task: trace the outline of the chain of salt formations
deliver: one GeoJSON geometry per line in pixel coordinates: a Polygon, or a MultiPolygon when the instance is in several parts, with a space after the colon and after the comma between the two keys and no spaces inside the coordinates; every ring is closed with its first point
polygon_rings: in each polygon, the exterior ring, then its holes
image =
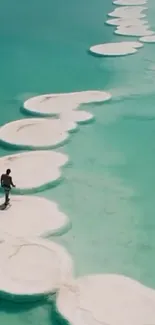
{"type": "MultiPolygon", "coordinates": [[[[1,259],[0,266],[0,289],[3,294],[15,297],[17,299],[27,296],[34,299],[41,295],[46,295],[57,291],[63,284],[71,281],[73,274],[73,265],[71,257],[68,253],[62,246],[50,241],[38,237],[43,236],[47,236],[53,234],[58,234],[69,229],[70,225],[69,219],[65,214],[61,212],[57,204],[42,197],[16,195],[11,198],[11,208],[7,207],[6,211],[1,211],[0,226],[0,255],[1,259]]],[[[94,118],[92,114],[78,109],[81,103],[85,104],[95,102],[103,102],[111,98],[111,94],[101,91],[88,91],[76,93],[43,95],[31,98],[24,103],[23,109],[38,117],[26,119],[10,122],[0,128],[0,141],[1,145],[11,147],[18,149],[29,149],[33,150],[6,156],[0,158],[0,172],[3,173],[5,169],[11,168],[13,172],[13,177],[17,186],[16,191],[17,194],[35,193],[57,184],[61,179],[61,167],[68,163],[69,158],[64,154],[50,150],[46,151],[40,149],[49,149],[60,146],[66,142],[73,131],[77,130],[78,124],[90,121],[94,118]],[[52,118],[53,115],[58,117],[52,118]]]]}
{"type": "Polygon", "coordinates": [[[148,0],[116,0],[112,3],[117,6],[112,12],[107,15],[111,18],[104,22],[108,25],[117,26],[114,32],[116,35],[125,36],[137,37],[139,40],[132,42],[131,41],[110,43],[105,43],[92,46],[89,51],[94,55],[101,56],[123,56],[136,53],[139,48],[143,46],[144,43],[151,43],[155,42],[155,32],[149,29],[148,22],[145,18],[146,18],[146,14],[143,12],[147,9],[146,5],[148,0]]]}
{"type": "MultiPolygon", "coordinates": [[[[81,277],[61,287],[57,295],[56,306],[59,313],[72,325],[114,325],[142,325],[146,324],[155,325],[155,290],[149,288],[136,281],[122,275],[108,274],[94,274],[81,277]]],[[[147,4],[147,0],[115,0],[113,4],[120,6],[108,15],[115,19],[110,19],[106,22],[107,24],[117,26],[115,33],[121,35],[141,37],[140,41],[130,42],[122,42],[102,44],[97,45],[90,48],[90,52],[96,55],[103,56],[117,56],[133,54],[137,52],[137,49],[143,46],[142,42],[154,42],[155,38],[154,33],[150,31],[146,20],[141,20],[147,15],[143,14],[144,7],[138,7],[136,10],[136,6],[141,6],[147,4]]]]}
{"type": "MultiPolygon", "coordinates": [[[[12,212],[8,213],[8,220],[1,222],[1,237],[0,254],[2,263],[0,266],[0,288],[2,292],[18,296],[28,295],[30,297],[36,297],[41,294],[48,294],[59,290],[56,303],[58,311],[73,325],[89,325],[110,324],[122,325],[126,324],[139,325],[147,324],[154,325],[155,321],[155,291],[148,288],[137,282],[123,276],[106,274],[86,276],[78,279],[73,279],[73,268],[72,261],[70,257],[63,247],[54,243],[40,239],[29,238],[30,235],[39,236],[46,233],[47,229],[51,227],[49,217],[47,224],[43,228],[42,212],[40,212],[40,227],[36,227],[37,219],[32,218],[32,224],[28,223],[25,224],[25,218],[32,213],[36,209],[36,204],[33,197],[24,197],[23,201],[19,196],[13,197],[14,208],[19,209],[19,213],[12,227],[18,222],[19,228],[14,227],[10,234],[7,230],[12,212]],[[27,210],[20,223],[19,218],[24,208],[29,206],[27,210]],[[24,205],[24,200],[28,202],[28,205],[24,205]],[[29,257],[31,260],[29,264],[29,257]]],[[[26,119],[21,122],[17,121],[11,123],[1,128],[1,144],[30,149],[52,147],[63,143],[68,136],[68,132],[76,129],[77,123],[92,119],[92,115],[89,115],[85,112],[77,114],[76,110],[80,103],[77,93],[71,95],[66,94],[42,96],[31,99],[25,103],[24,108],[32,113],[40,115],[51,115],[55,113],[59,115],[60,121],[54,121],[57,126],[52,132],[52,142],[49,138],[51,135],[50,131],[54,120],[33,119],[31,120],[26,119]],[[64,98],[67,97],[68,105],[67,112],[62,111],[64,98]],[[70,100],[73,95],[73,107],[70,106],[70,100]],[[42,136],[35,137],[35,133],[42,136]],[[57,132],[57,127],[62,133],[57,132]],[[57,100],[57,106],[54,104],[57,100]],[[68,123],[70,120],[72,124],[68,123]]],[[[17,190],[28,191],[32,189],[43,189],[43,186],[56,180],[60,175],[60,167],[65,164],[67,157],[58,157],[57,153],[52,152],[53,156],[49,164],[47,164],[47,174],[44,173],[47,152],[37,151],[3,157],[0,161],[0,170],[11,165],[15,173],[15,177],[19,177],[17,184],[21,184],[17,190]],[[21,172],[21,162],[24,169],[27,167],[24,179],[18,176],[21,172]],[[53,173],[49,176],[50,171],[49,165],[52,164],[53,173]],[[42,172],[43,178],[39,179],[42,172]]],[[[123,55],[135,53],[142,45],[138,42],[121,42],[121,46],[114,44],[115,50],[109,44],[103,49],[99,49],[99,54],[114,55],[123,55]]],[[[45,219],[47,212],[54,209],[54,214],[59,214],[59,210],[57,206],[50,206],[46,211],[46,204],[43,198],[38,198],[37,205],[41,211],[45,203],[45,219]]],[[[116,0],[115,5],[129,5],[129,1],[132,5],[142,5],[147,2],[145,0],[133,1],[134,0],[123,1],[116,0]]],[[[140,10],[133,26],[137,26],[136,32],[140,30],[138,19],[144,17],[140,10]]],[[[83,91],[83,103],[87,102],[83,91]]],[[[106,99],[110,99],[110,95],[104,93],[106,99]]],[[[94,97],[90,102],[96,101],[94,97]]],[[[147,30],[143,27],[143,33],[147,30]]],[[[67,218],[63,215],[63,220],[67,218]]]]}

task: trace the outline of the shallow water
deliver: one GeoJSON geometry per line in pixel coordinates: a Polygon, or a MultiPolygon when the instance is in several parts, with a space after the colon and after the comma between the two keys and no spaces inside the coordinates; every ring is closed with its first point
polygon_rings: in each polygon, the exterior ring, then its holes
{"type": "MultiPolygon", "coordinates": [[[[82,126],[78,132],[72,136],[71,141],[60,150],[70,155],[72,165],[64,168],[65,180],[57,187],[41,194],[46,197],[57,201],[64,212],[68,214],[72,222],[72,230],[60,238],[56,237],[57,241],[65,246],[71,253],[75,262],[76,274],[81,275],[90,273],[105,272],[120,273],[141,281],[155,289],[155,263],[154,259],[155,239],[154,199],[155,187],[155,176],[154,167],[155,163],[154,144],[155,115],[154,106],[155,71],[154,54],[155,44],[147,44],[134,55],[122,58],[95,58],[87,53],[90,46],[106,41],[123,40],[127,38],[113,35],[113,27],[104,25],[106,14],[112,10],[111,1],[103,0],[85,2],[81,0],[77,2],[69,0],[65,4],[62,0],[52,1],[48,0],[30,3],[22,3],[18,0],[11,2],[2,0],[0,6],[0,79],[1,83],[0,94],[1,125],[9,121],[25,117],[19,109],[23,101],[29,97],[42,93],[85,90],[92,89],[105,89],[112,92],[113,97],[112,101],[99,105],[90,105],[88,109],[96,115],[96,122],[86,126],[82,126]]],[[[18,305],[0,300],[0,324],[23,325],[34,324],[38,325],[53,324],[57,325],[57,321],[52,318],[50,305],[43,303],[18,305]]],[[[154,23],[155,4],[150,0],[147,17],[153,29],[154,23]]],[[[8,150],[0,149],[1,155],[8,154],[8,150]]]]}

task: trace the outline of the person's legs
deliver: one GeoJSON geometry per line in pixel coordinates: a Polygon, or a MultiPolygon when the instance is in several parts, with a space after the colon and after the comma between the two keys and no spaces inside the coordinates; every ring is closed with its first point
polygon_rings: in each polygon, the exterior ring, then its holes
{"type": "Polygon", "coordinates": [[[5,189],[5,203],[6,205],[9,201],[9,195],[10,189],[6,188],[5,189]]]}

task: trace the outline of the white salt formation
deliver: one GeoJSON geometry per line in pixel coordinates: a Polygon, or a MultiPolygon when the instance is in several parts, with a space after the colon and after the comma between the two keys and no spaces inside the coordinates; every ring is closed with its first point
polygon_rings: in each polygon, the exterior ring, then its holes
{"type": "Polygon", "coordinates": [[[142,26],[136,25],[138,26],[132,26],[126,27],[128,26],[123,26],[117,27],[117,28],[114,33],[118,35],[133,36],[139,37],[144,36],[146,36],[154,34],[150,29],[149,31],[147,26],[142,26]]]}
{"type": "Polygon", "coordinates": [[[132,47],[137,49],[138,48],[144,47],[143,46],[143,44],[141,42],[137,41],[123,41],[124,46],[132,46],[132,47]]]}
{"type": "Polygon", "coordinates": [[[32,151],[28,152],[23,153],[10,155],[0,158],[0,174],[5,172],[8,167],[12,170],[12,174],[13,180],[16,186],[16,191],[24,193],[26,192],[40,190],[47,187],[60,180],[61,172],[60,168],[68,162],[68,157],[61,153],[53,151],[32,151]]]}
{"type": "Polygon", "coordinates": [[[17,240],[13,239],[0,245],[0,291],[14,296],[38,296],[56,292],[58,288],[72,277],[73,270],[71,257],[63,247],[53,242],[41,239],[19,239],[17,240]]]}
{"type": "Polygon", "coordinates": [[[60,119],[62,122],[67,121],[72,121],[80,124],[81,123],[86,123],[92,121],[94,118],[93,114],[91,114],[91,113],[80,110],[79,111],[73,110],[73,111],[65,113],[66,112],[61,113],[60,115],[60,119]]]}
{"type": "Polygon", "coordinates": [[[10,205],[6,209],[2,211],[3,207],[4,199],[0,199],[0,233],[6,233],[10,234],[15,237],[34,236],[47,236],[52,234],[59,233],[65,228],[69,225],[69,220],[67,216],[59,210],[59,208],[57,204],[42,197],[32,196],[12,196],[11,198],[10,205]]]}
{"type": "Polygon", "coordinates": [[[146,43],[155,43],[155,34],[151,35],[153,36],[145,36],[140,38],[140,41],[146,43]]]}
{"type": "Polygon", "coordinates": [[[66,320],[72,325],[99,325],[103,324],[107,325],[142,325],[146,324],[153,325],[155,324],[155,291],[131,279],[120,275],[106,274],[96,274],[82,277],[65,286],[61,287],[57,297],[57,309],[66,320]]]}
{"type": "Polygon", "coordinates": [[[138,42],[126,42],[127,41],[123,42],[107,43],[97,45],[90,48],[90,52],[96,54],[103,56],[122,56],[131,54],[137,52],[136,48],[139,48],[143,46],[142,43],[138,42]]]}
{"type": "Polygon", "coordinates": [[[28,99],[24,104],[24,105],[23,109],[36,115],[46,116],[59,115],[64,112],[66,113],[68,112],[72,112],[72,110],[78,109],[81,104],[86,104],[94,102],[103,102],[108,100],[112,97],[109,93],[102,91],[80,91],[82,92],[68,93],[56,94],[52,94],[42,95],[28,99]]]}
{"type": "Polygon", "coordinates": [[[138,7],[132,6],[134,7],[128,6],[124,7],[119,7],[115,9],[110,14],[109,12],[108,16],[121,18],[134,19],[138,19],[143,18],[147,15],[142,13],[146,8],[144,7],[138,7]]]}
{"type": "Polygon", "coordinates": [[[34,149],[53,148],[58,146],[62,144],[69,137],[68,132],[76,129],[76,124],[72,121],[61,121],[58,119],[48,119],[35,118],[31,119],[24,119],[11,122],[6,124],[0,128],[0,142],[6,145],[6,144],[11,146],[22,148],[26,147],[30,149],[34,149]]]}
{"type": "Polygon", "coordinates": [[[113,1],[113,4],[123,6],[134,6],[143,5],[147,3],[147,0],[117,0],[113,1]]]}
{"type": "Polygon", "coordinates": [[[106,22],[106,24],[110,25],[127,27],[130,26],[135,26],[139,25],[142,26],[148,24],[148,21],[146,20],[138,19],[134,18],[136,19],[129,18],[131,19],[119,18],[115,18],[113,19],[108,19],[106,22]]]}

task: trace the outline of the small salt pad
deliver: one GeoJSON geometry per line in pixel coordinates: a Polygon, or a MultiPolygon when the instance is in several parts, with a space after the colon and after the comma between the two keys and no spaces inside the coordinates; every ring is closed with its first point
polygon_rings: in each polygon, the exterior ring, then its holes
{"type": "Polygon", "coordinates": [[[90,48],[90,52],[96,54],[103,56],[121,56],[128,55],[134,53],[136,53],[136,48],[140,48],[142,45],[143,47],[142,43],[138,42],[116,42],[114,43],[106,43],[97,45],[90,48]]]}
{"type": "MultiPolygon", "coordinates": [[[[63,230],[69,225],[69,221],[68,217],[64,213],[60,211],[59,207],[56,203],[46,199],[42,197],[34,196],[12,196],[10,201],[10,205],[5,208],[5,210],[0,210],[0,230],[1,234],[9,234],[15,237],[34,236],[47,236],[53,234],[59,233],[63,230]]],[[[3,197],[0,201],[0,206],[3,206],[4,200],[3,197]]]]}
{"type": "Polygon", "coordinates": [[[150,36],[145,36],[140,38],[140,41],[146,43],[155,43],[155,34],[154,34],[150,36]]]}
{"type": "Polygon", "coordinates": [[[63,121],[73,121],[80,124],[81,123],[86,123],[92,121],[94,118],[93,114],[90,113],[85,111],[80,110],[76,110],[74,111],[73,109],[73,111],[65,113],[65,112],[60,114],[60,119],[63,121]]]}
{"type": "Polygon", "coordinates": [[[149,31],[147,26],[142,26],[136,25],[138,26],[119,26],[114,32],[114,33],[119,35],[134,36],[138,37],[152,35],[153,33],[150,29],[149,31]]]}
{"type": "Polygon", "coordinates": [[[147,4],[147,0],[116,0],[112,2],[114,3],[112,4],[123,6],[135,6],[147,4]]]}
{"type": "Polygon", "coordinates": [[[109,93],[102,91],[80,91],[82,92],[68,93],[48,94],[35,97],[33,97],[24,102],[24,109],[36,115],[47,116],[58,115],[62,113],[69,112],[76,109],[82,104],[86,104],[94,102],[103,102],[108,100],[112,97],[109,93]]]}
{"type": "Polygon", "coordinates": [[[127,18],[129,19],[121,18],[115,18],[111,19],[108,19],[106,22],[106,24],[110,25],[119,26],[138,26],[136,25],[142,26],[148,24],[148,22],[149,21],[140,19],[136,18],[138,19],[134,18],[136,19],[132,18],[134,19],[130,18],[131,19],[127,18]]]}
{"type": "Polygon", "coordinates": [[[32,296],[43,295],[56,292],[57,290],[64,282],[69,280],[72,276],[73,269],[72,260],[67,251],[60,245],[56,244],[56,243],[41,239],[32,239],[32,240],[24,238],[16,240],[13,239],[0,245],[0,291],[14,296],[32,296]]]}
{"type": "Polygon", "coordinates": [[[43,148],[53,148],[57,147],[63,143],[68,137],[68,132],[76,129],[76,124],[72,121],[62,121],[58,119],[53,119],[33,118],[31,119],[24,119],[11,122],[6,124],[0,128],[0,139],[1,143],[16,147],[24,148],[25,147],[31,149],[38,148],[42,149],[43,148]]]}
{"type": "Polygon", "coordinates": [[[115,17],[126,18],[130,19],[132,16],[132,19],[142,18],[146,17],[146,14],[141,13],[147,8],[143,7],[140,7],[142,6],[136,7],[125,6],[123,7],[119,7],[115,9],[110,14],[109,12],[108,16],[115,17]]]}
{"type": "Polygon", "coordinates": [[[68,162],[68,156],[59,152],[51,151],[29,151],[27,152],[10,155],[0,158],[0,174],[5,173],[6,169],[10,168],[12,172],[12,177],[14,182],[16,186],[16,191],[25,193],[26,192],[33,192],[37,190],[41,190],[49,186],[51,186],[61,178],[61,172],[60,168],[68,162]]]}
{"type": "Polygon", "coordinates": [[[59,313],[64,317],[73,325],[98,325],[102,324],[117,325],[142,325],[146,324],[155,325],[155,291],[131,279],[120,275],[106,274],[97,274],[82,277],[65,286],[61,287],[57,296],[57,300],[56,302],[59,313]]]}

